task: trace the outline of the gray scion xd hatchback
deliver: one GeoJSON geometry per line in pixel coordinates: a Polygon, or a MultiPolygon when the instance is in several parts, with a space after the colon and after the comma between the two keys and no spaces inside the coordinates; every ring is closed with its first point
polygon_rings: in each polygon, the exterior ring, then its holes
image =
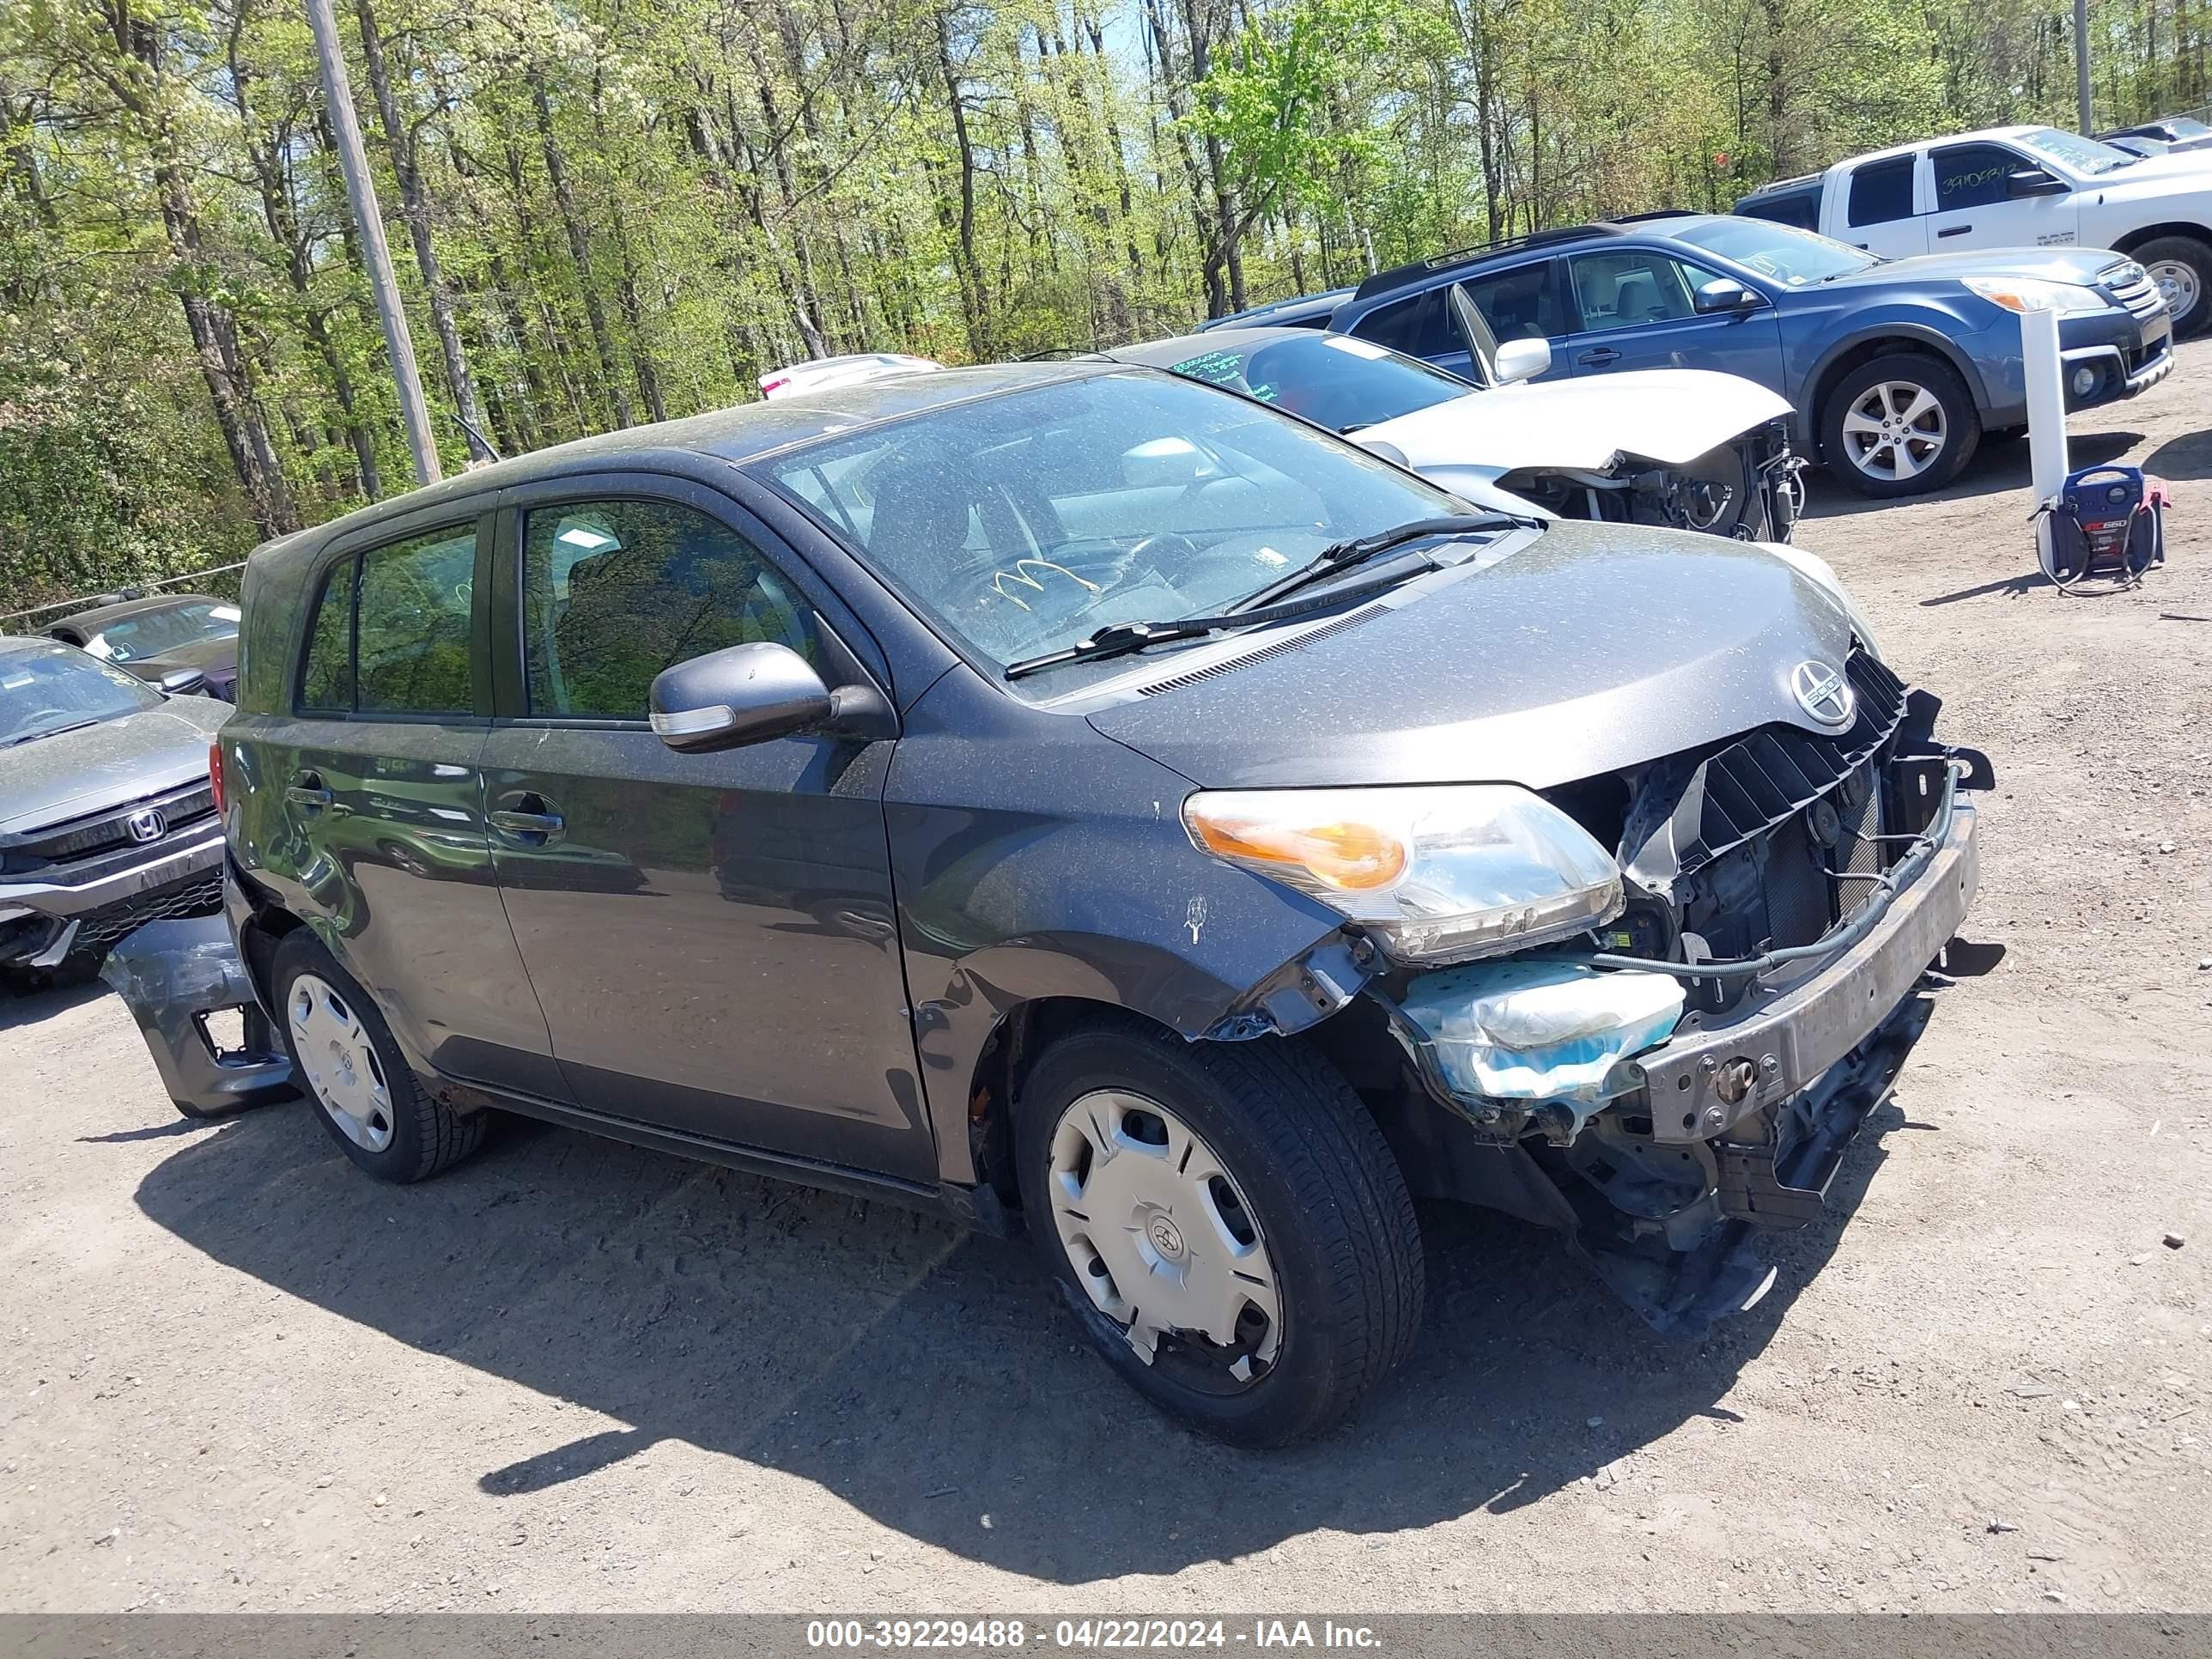
{"type": "Polygon", "coordinates": [[[1981,756],[1935,740],[1936,699],[1899,683],[1835,584],[1772,549],[1650,527],[1489,515],[1291,416],[1147,368],[1062,363],[975,368],[847,387],[595,439],[495,465],[261,549],[247,572],[239,707],[218,740],[232,929],[305,1086],[345,1155],[385,1180],[427,1177],[476,1146],[494,1108],[793,1179],[943,1208],[975,1227],[1030,1235],[1100,1353],[1145,1395],[1224,1439],[1278,1445],[1326,1430],[1407,1350],[1423,1301],[1413,1196],[1482,1203],[1555,1230],[1656,1327],[1693,1333],[1766,1292],[1760,1232],[1804,1224],[1927,1018],[1922,981],[1973,896],[1981,756]]]}

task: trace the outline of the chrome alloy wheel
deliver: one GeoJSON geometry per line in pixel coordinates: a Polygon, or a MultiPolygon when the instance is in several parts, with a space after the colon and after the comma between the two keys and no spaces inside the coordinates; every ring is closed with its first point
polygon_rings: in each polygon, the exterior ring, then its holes
{"type": "Polygon", "coordinates": [[[317,974],[302,972],[292,982],[285,1010],[295,1051],[315,1098],[350,1141],[371,1152],[383,1152],[392,1142],[395,1126],[389,1089],[373,1042],[346,998],[317,974]]]}
{"type": "Polygon", "coordinates": [[[1890,380],[1876,383],[1860,394],[1843,417],[1842,432],[1851,464],[1869,477],[1893,482],[1911,479],[1927,471],[1942,454],[1948,438],[1946,419],[1942,403],[1929,389],[1911,382],[1890,380]]]}
{"type": "Polygon", "coordinates": [[[2161,295],[2171,314],[2177,324],[2193,311],[2202,300],[2201,283],[2195,268],[2182,259],[2163,259],[2148,264],[2145,270],[2161,295]]]}
{"type": "Polygon", "coordinates": [[[1098,1311],[1122,1328],[1132,1348],[1149,1365],[1159,1358],[1163,1339],[1202,1337],[1212,1350],[1200,1349],[1238,1387],[1253,1382],[1273,1364],[1281,1344],[1280,1294],[1259,1227],[1224,1164],[1196,1133],[1157,1102],[1125,1091],[1107,1089],[1080,1096],[1066,1107],[1054,1131],[1048,1177],[1055,1226],[1075,1273],[1098,1311]]]}

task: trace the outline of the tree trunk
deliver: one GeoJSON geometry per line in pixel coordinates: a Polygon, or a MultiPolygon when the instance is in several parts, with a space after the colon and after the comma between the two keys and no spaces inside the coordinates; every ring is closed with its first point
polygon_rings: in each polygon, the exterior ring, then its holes
{"type": "Polygon", "coordinates": [[[589,244],[568,176],[564,157],[554,131],[548,91],[542,75],[532,73],[530,82],[543,155],[574,266],[601,373],[603,392],[611,403],[617,427],[625,428],[632,424],[631,408],[623,377],[618,371],[611,331],[593,277],[589,244]]]}
{"type": "Polygon", "coordinates": [[[421,180],[417,138],[404,124],[394,94],[373,0],[356,0],[367,71],[385,133],[399,195],[402,216],[409,232],[440,346],[447,384],[465,429],[471,459],[491,460],[491,450],[478,435],[483,423],[470,368],[456,319],[451,292],[434,245],[428,201],[421,180]]]}

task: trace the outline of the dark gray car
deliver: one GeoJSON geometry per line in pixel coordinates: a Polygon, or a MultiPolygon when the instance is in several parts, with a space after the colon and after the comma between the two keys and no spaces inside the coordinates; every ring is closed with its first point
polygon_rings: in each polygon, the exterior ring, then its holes
{"type": "Polygon", "coordinates": [[[214,913],[219,908],[222,840],[208,781],[210,740],[229,710],[210,698],[167,694],[75,647],[50,640],[0,636],[0,967],[17,974],[89,965],[110,945],[148,920],[214,913]]]}
{"type": "Polygon", "coordinates": [[[233,922],[246,963],[337,1143],[373,1176],[419,1180],[475,1147],[495,1107],[698,1158],[940,1209],[992,1231],[1025,1226],[1101,1353],[1146,1395],[1224,1438],[1280,1444],[1334,1423],[1408,1348],[1423,1297],[1413,1195],[1484,1203],[1561,1231],[1658,1327],[1695,1332],[1766,1290],[1756,1233],[1802,1224],[1926,1018],[1917,987],[1972,896],[1979,758],[1934,741],[1935,700],[1899,683],[1828,592],[1757,547],[1661,529],[1490,516],[1330,434],[1246,399],[1141,368],[1065,364],[961,370],[846,388],[597,439],[491,467],[263,549],[246,577],[246,676],[221,748],[233,922]]]}

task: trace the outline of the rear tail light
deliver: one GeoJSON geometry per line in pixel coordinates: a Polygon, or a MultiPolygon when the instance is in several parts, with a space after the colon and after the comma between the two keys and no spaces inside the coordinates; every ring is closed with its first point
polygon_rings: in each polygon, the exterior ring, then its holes
{"type": "Polygon", "coordinates": [[[222,816],[226,809],[226,786],[222,744],[218,740],[210,744],[209,754],[210,782],[214,805],[218,817],[222,816]]]}

